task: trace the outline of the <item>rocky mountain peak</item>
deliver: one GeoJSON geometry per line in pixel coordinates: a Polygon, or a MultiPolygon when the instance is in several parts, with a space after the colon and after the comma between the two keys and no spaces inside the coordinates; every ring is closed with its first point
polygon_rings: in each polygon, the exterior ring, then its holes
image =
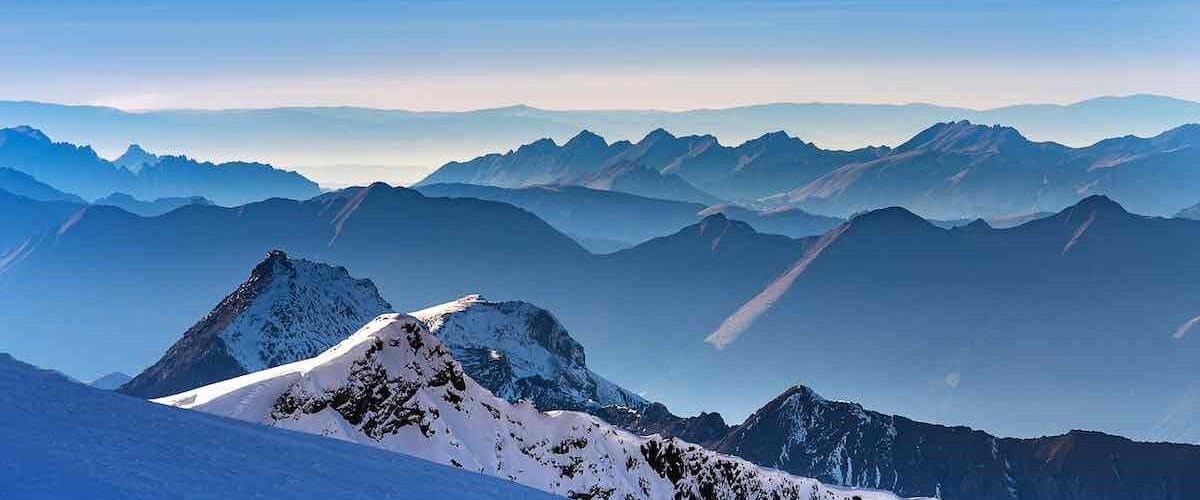
{"type": "Polygon", "coordinates": [[[477,295],[469,295],[457,300],[412,313],[446,344],[473,377],[495,394],[511,401],[526,399],[543,409],[569,409],[590,411],[606,405],[618,405],[641,408],[649,404],[643,398],[608,381],[588,369],[584,349],[567,331],[552,313],[527,302],[519,301],[494,302],[477,295]]]}
{"type": "Polygon", "coordinates": [[[143,167],[156,164],[159,160],[158,156],[146,151],[138,144],[131,144],[124,153],[114,160],[113,163],[134,172],[140,171],[143,167]]]}
{"type": "Polygon", "coordinates": [[[597,149],[607,147],[608,145],[604,138],[586,129],[584,129],[564,144],[562,148],[571,149],[597,149]]]}
{"type": "Polygon", "coordinates": [[[997,125],[990,126],[973,124],[965,119],[961,121],[938,123],[919,133],[908,141],[896,148],[895,152],[901,152],[920,149],[941,152],[981,153],[994,152],[1027,146],[1032,144],[1021,134],[1015,128],[997,125]]]}
{"type": "Polygon", "coordinates": [[[290,257],[282,250],[272,250],[252,270],[249,277],[177,341],[159,361],[122,387],[121,392],[144,397],[155,397],[192,388],[234,376],[276,366],[312,356],[339,342],[372,318],[391,309],[370,280],[352,278],[344,267],[338,267],[290,257]]]}

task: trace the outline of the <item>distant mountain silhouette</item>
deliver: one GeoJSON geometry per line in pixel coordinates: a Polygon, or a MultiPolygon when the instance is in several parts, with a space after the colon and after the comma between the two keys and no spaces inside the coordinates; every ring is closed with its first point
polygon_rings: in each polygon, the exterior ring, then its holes
{"type": "Polygon", "coordinates": [[[111,162],[117,165],[126,168],[132,172],[137,173],[147,166],[156,164],[159,160],[159,157],[146,151],[139,145],[135,144],[131,144],[123,154],[111,162]]]}
{"type": "Polygon", "coordinates": [[[1200,125],[1184,125],[1150,138],[1124,137],[1104,140],[1088,147],[1073,149],[1053,142],[1031,142],[1011,127],[977,125],[964,121],[936,124],[878,159],[846,164],[808,184],[767,201],[777,205],[794,206],[821,213],[846,214],[896,204],[933,218],[988,217],[1058,210],[1089,194],[1108,194],[1142,214],[1170,215],[1200,188],[1200,171],[1192,167],[1200,162],[1200,125]]]}
{"type": "Polygon", "coordinates": [[[1197,204],[1180,211],[1175,217],[1184,218],[1200,220],[1200,203],[1197,204]]]}
{"type": "Polygon", "coordinates": [[[139,217],[111,207],[88,206],[0,263],[0,303],[6,304],[4,325],[24,333],[6,337],[5,347],[26,358],[53,357],[65,370],[86,373],[139,370],[224,295],[265,252],[273,248],[347,267],[354,276],[369,277],[397,310],[413,310],[472,292],[532,302],[551,311],[589,352],[588,367],[685,415],[716,410],[735,419],[773,396],[772,388],[802,380],[837,395],[920,420],[970,424],[1008,435],[1036,435],[1081,426],[1135,437],[1195,441],[1195,361],[1200,349],[1193,339],[1200,309],[1200,281],[1192,254],[1200,245],[1200,221],[1134,216],[1106,197],[1089,197],[1056,214],[1002,230],[979,222],[944,230],[899,207],[863,213],[822,235],[797,239],[764,233],[726,215],[712,214],[678,231],[611,254],[593,255],[533,214],[506,204],[467,198],[429,198],[415,191],[378,184],[321,195],[309,201],[273,200],[232,208],[190,205],[157,217],[139,217]],[[90,336],[71,334],[79,323],[89,325],[90,336]],[[695,396],[694,387],[705,388],[703,402],[695,396]]]}
{"type": "MultiPolygon", "coordinates": [[[[774,130],[786,130],[826,149],[853,149],[868,145],[898,145],[933,123],[966,119],[976,123],[1001,123],[1011,125],[1037,141],[1052,140],[1081,147],[1105,138],[1133,134],[1147,137],[1182,124],[1200,122],[1200,103],[1152,95],[1095,98],[1071,104],[1024,104],[984,110],[923,104],[774,103],[727,108],[680,111],[628,110],[558,111],[519,106],[459,112],[422,112],[345,107],[298,107],[240,110],[170,110],[126,112],[111,108],[8,101],[0,102],[0,126],[34,125],[60,140],[91,144],[106,154],[117,155],[133,142],[151,151],[181,148],[200,158],[251,158],[276,164],[302,166],[362,165],[437,166],[455,158],[466,159],[548,137],[563,142],[585,128],[612,140],[638,141],[649,130],[661,127],[681,135],[712,134],[725,144],[738,144],[774,130]]],[[[798,187],[780,187],[776,192],[798,187]]]]}
{"type": "Polygon", "coordinates": [[[77,203],[86,203],[83,199],[75,195],[63,192],[47,184],[41,182],[26,173],[8,168],[0,168],[0,189],[9,193],[41,201],[63,201],[77,203]]]}
{"type": "Polygon", "coordinates": [[[463,183],[515,187],[543,184],[574,184],[663,198],[710,203],[719,201],[707,192],[726,199],[753,199],[780,192],[782,186],[797,186],[814,179],[845,163],[876,158],[887,152],[887,148],[866,148],[850,152],[825,150],[780,132],[772,132],[734,147],[721,146],[713,136],[677,137],[657,128],[635,144],[623,140],[608,145],[602,138],[586,130],[559,148],[551,139],[539,140],[502,155],[490,154],[464,163],[450,162],[416,185],[463,183]],[[699,194],[693,186],[705,191],[699,194]]]}
{"type": "Polygon", "coordinates": [[[183,206],[195,204],[212,206],[213,202],[201,196],[160,198],[150,201],[143,201],[123,193],[114,193],[92,202],[97,205],[115,206],[134,214],[145,216],[156,216],[176,209],[183,206]]]}
{"type": "Polygon", "coordinates": [[[136,173],[101,158],[91,147],[53,142],[39,130],[22,126],[0,130],[0,166],[24,172],[56,188],[94,199],[116,192],[129,194],[141,198],[204,196],[219,204],[234,205],[274,197],[307,198],[321,193],[316,184],[293,172],[275,169],[267,164],[236,162],[217,164],[196,161],[182,156],[160,156],[154,164],[143,163],[136,173]]]}
{"type": "Polygon", "coordinates": [[[474,198],[508,203],[533,213],[558,229],[582,242],[603,241],[610,242],[619,249],[656,237],[671,234],[714,213],[724,213],[731,218],[748,222],[760,231],[796,237],[820,234],[841,223],[841,219],[811,215],[800,210],[760,212],[732,205],[718,205],[710,207],[700,204],[649,198],[624,193],[592,189],[579,186],[536,186],[514,189],[466,184],[433,184],[414,187],[424,195],[436,197],[474,198]]]}

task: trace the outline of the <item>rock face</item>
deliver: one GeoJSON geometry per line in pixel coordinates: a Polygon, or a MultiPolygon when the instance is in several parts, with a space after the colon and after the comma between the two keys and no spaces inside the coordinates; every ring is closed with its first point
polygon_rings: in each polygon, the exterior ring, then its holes
{"type": "Polygon", "coordinates": [[[163,398],[157,402],[308,433],[317,434],[399,452],[509,480],[573,498],[711,498],[715,499],[760,498],[875,500],[896,498],[884,492],[831,489],[816,481],[769,470],[677,440],[656,437],[642,438],[614,428],[587,414],[565,411],[542,413],[527,403],[512,404],[495,396],[466,375],[449,350],[417,319],[403,314],[380,315],[346,340],[316,357],[163,398]]]}
{"type": "Polygon", "coordinates": [[[718,451],[743,457],[754,462],[834,484],[887,489],[902,495],[935,496],[947,500],[996,500],[1171,499],[1196,498],[1200,493],[1200,479],[1193,473],[1200,465],[1200,446],[1137,442],[1096,432],[1073,431],[1065,435],[1032,439],[997,438],[984,432],[962,427],[947,427],[869,411],[856,404],[825,400],[806,387],[795,386],[756,412],[715,447],[718,451]]]}
{"type": "Polygon", "coordinates": [[[714,448],[731,430],[719,413],[706,411],[695,417],[680,417],[673,414],[662,403],[652,403],[639,410],[625,406],[606,406],[593,413],[607,422],[640,435],[658,434],[665,437],[673,437],[709,448],[714,448]]]}
{"type": "Polygon", "coordinates": [[[644,399],[599,376],[587,368],[583,346],[576,342],[550,312],[525,302],[491,302],[475,294],[455,301],[412,313],[426,325],[446,345],[468,374],[495,395],[512,402],[525,399],[542,409],[562,409],[593,412],[604,406],[617,405],[641,409],[650,404],[644,399]]]}
{"type": "Polygon", "coordinates": [[[158,362],[120,388],[122,393],[149,398],[175,393],[247,373],[307,358],[321,352],[345,338],[376,315],[392,308],[381,298],[372,281],[352,278],[345,269],[300,259],[290,259],[284,252],[275,250],[254,268],[247,280],[219,303],[217,307],[186,332],[158,362]]]}

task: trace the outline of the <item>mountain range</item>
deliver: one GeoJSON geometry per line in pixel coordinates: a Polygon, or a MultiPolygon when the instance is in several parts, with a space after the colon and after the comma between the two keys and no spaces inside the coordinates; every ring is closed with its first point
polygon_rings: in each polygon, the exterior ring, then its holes
{"type": "Polygon", "coordinates": [[[123,500],[162,498],[165,491],[195,499],[337,497],[415,499],[540,499],[553,497],[535,489],[382,450],[163,406],[80,384],[50,370],[41,370],[0,353],[0,430],[5,456],[21,458],[0,460],[0,497],[8,499],[82,498],[123,500]]]}
{"type": "Polygon", "coordinates": [[[573,498],[702,498],[725,499],[756,498],[816,498],[828,500],[880,500],[897,498],[891,494],[877,491],[831,488],[810,479],[783,474],[685,442],[657,436],[640,437],[615,428],[587,414],[565,411],[542,413],[528,403],[513,404],[492,394],[465,374],[449,349],[417,319],[403,314],[383,314],[343,341],[315,357],[156,400],[162,403],[281,428],[316,434],[402,453],[501,478],[573,498]]]}
{"type": "MultiPolygon", "coordinates": [[[[781,132],[768,133],[734,147],[722,146],[713,135],[676,137],[662,128],[652,131],[636,143],[619,141],[609,144],[600,136],[585,130],[559,147],[552,139],[542,139],[504,154],[491,154],[465,162],[450,162],[425,178],[415,186],[439,183],[461,183],[516,187],[544,184],[575,184],[690,201],[704,199],[696,194],[699,189],[725,199],[751,200],[780,192],[781,187],[802,185],[843,164],[874,159],[886,154],[887,148],[864,148],[853,151],[827,151],[781,132]],[[588,183],[595,177],[605,178],[612,169],[638,168],[660,173],[627,178],[625,183],[588,183]],[[669,192],[660,186],[669,180],[677,187],[669,192]]],[[[711,204],[717,200],[710,195],[706,201],[711,204]]]]}
{"type": "Polygon", "coordinates": [[[147,201],[138,199],[123,193],[114,193],[98,199],[92,203],[99,205],[105,205],[118,207],[128,212],[144,216],[157,216],[183,206],[195,204],[206,205],[213,205],[213,202],[201,196],[159,198],[147,201]]]}
{"type": "Polygon", "coordinates": [[[842,217],[877,208],[900,205],[927,217],[939,219],[1008,217],[1059,210],[1086,195],[1107,193],[1140,213],[1168,216],[1193,203],[1200,179],[1194,166],[1200,163],[1200,124],[1183,125],[1149,138],[1129,136],[1104,140],[1086,147],[1072,148],[1053,142],[1031,142],[1014,128],[958,122],[936,123],[895,148],[872,147],[849,151],[825,150],[779,131],[731,147],[722,146],[712,135],[677,137],[659,128],[636,143],[621,141],[610,143],[586,130],[561,146],[546,138],[502,154],[492,154],[469,161],[448,163],[417,184],[468,183],[512,188],[543,184],[574,184],[663,198],[714,203],[695,194],[694,186],[724,199],[740,201],[751,206],[796,209],[842,217]],[[621,183],[591,181],[610,177],[612,170],[644,172],[621,183]],[[676,184],[674,190],[661,187],[668,177],[676,184]]]}
{"type": "Polygon", "coordinates": [[[1080,147],[1106,138],[1131,134],[1150,136],[1179,125],[1200,122],[1200,103],[1160,96],[1134,95],[1091,99],[1071,104],[1024,104],[986,110],[923,104],[776,103],[729,108],[681,111],[627,110],[548,110],[522,106],[459,112],[428,112],[342,107],[301,107],[223,110],[167,110],[129,112],[107,107],[9,101],[0,102],[1,126],[34,125],[63,140],[90,144],[113,158],[135,142],[148,149],[222,160],[247,159],[296,167],[307,176],[332,186],[380,180],[408,184],[449,159],[466,159],[547,137],[563,141],[585,128],[615,140],[636,140],[650,130],[661,127],[682,135],[713,134],[725,143],[736,144],[775,130],[788,130],[827,149],[855,149],[866,145],[899,144],[933,123],[966,119],[978,123],[1002,123],[1018,128],[1036,140],[1053,140],[1080,147]]]}
{"type": "MultiPolygon", "coordinates": [[[[1159,443],[1140,443],[1095,432],[1073,431],[1065,435],[1031,439],[1000,438],[964,427],[948,427],[866,410],[858,404],[826,400],[805,386],[792,387],[747,418],[743,424],[730,428],[716,412],[683,419],[597,376],[586,367],[583,346],[574,340],[550,312],[524,302],[492,302],[471,296],[414,313],[413,319],[444,343],[449,356],[462,361],[462,373],[508,403],[531,402],[539,410],[573,409],[586,411],[611,424],[641,436],[675,437],[767,466],[831,484],[889,490],[906,495],[958,499],[1009,500],[1119,498],[1165,499],[1190,497],[1200,486],[1188,473],[1200,459],[1200,447],[1159,443]]],[[[232,297],[239,297],[243,311],[277,311],[273,316],[287,318],[301,310],[308,318],[338,318],[344,324],[347,292],[377,297],[369,303],[382,303],[367,280],[351,280],[343,270],[305,261],[291,261],[278,251],[270,253],[232,297]],[[293,285],[296,267],[312,268],[339,279],[306,280],[302,292],[293,285]],[[250,293],[249,289],[266,281],[291,293],[250,293]]],[[[259,368],[268,369],[301,359],[314,349],[295,349],[277,342],[282,337],[292,345],[334,345],[349,334],[329,335],[330,328],[314,328],[310,322],[249,322],[225,312],[229,299],[206,317],[231,317],[247,334],[240,350],[253,352],[259,368]]],[[[186,371],[187,361],[211,357],[194,348],[185,351],[174,346],[165,357],[186,371]]],[[[261,391],[255,388],[238,400],[232,414],[242,415],[261,391]]],[[[393,394],[391,390],[355,386],[363,394],[393,394]]],[[[163,372],[161,362],[138,377],[163,372]]],[[[427,443],[435,448],[418,453],[442,453],[437,443],[427,443]]],[[[583,463],[593,469],[589,457],[582,457],[583,463]]],[[[189,330],[181,344],[195,335],[189,330]]],[[[194,380],[185,390],[202,384],[194,380]]]]}
{"type": "Polygon", "coordinates": [[[720,213],[729,217],[748,222],[763,232],[799,237],[821,234],[841,223],[842,219],[813,215],[798,209],[754,210],[731,204],[708,205],[638,196],[622,192],[596,189],[571,185],[536,186],[512,188],[467,184],[431,184],[413,187],[416,191],[431,197],[472,198],[506,203],[533,213],[557,229],[569,235],[595,253],[605,253],[629,247],[652,238],[671,234],[710,215],[720,213]]]}
{"type": "MultiPolygon", "coordinates": [[[[94,200],[115,193],[122,193],[144,199],[202,196],[222,205],[234,205],[275,197],[307,198],[321,193],[317,184],[294,172],[282,170],[260,163],[232,162],[217,164],[201,162],[182,156],[153,157],[153,163],[140,162],[135,171],[101,158],[91,147],[53,141],[39,130],[25,125],[12,128],[0,129],[0,166],[25,173],[59,190],[94,200]]],[[[130,163],[128,151],[122,162],[130,163]]]]}
{"type": "Polygon", "coordinates": [[[1190,472],[1200,465],[1200,446],[1163,443],[1141,443],[1101,433],[1075,430],[1063,435],[1027,439],[999,438],[971,428],[936,425],[866,410],[859,404],[826,400],[807,387],[795,386],[762,407],[714,447],[721,452],[744,457],[756,463],[835,484],[886,489],[902,495],[933,496],[948,500],[1043,500],[1158,499],[1189,498],[1200,495],[1200,481],[1190,472]]]}
{"type": "Polygon", "coordinates": [[[1183,125],[1149,138],[1130,136],[1108,139],[1083,148],[1071,148],[1052,142],[1030,142],[1014,128],[998,126],[987,127],[962,121],[934,125],[879,159],[846,164],[812,182],[767,200],[768,204],[794,206],[823,213],[845,213],[896,205],[933,218],[997,216],[1059,210],[1085,195],[1106,194],[1141,214],[1172,215],[1192,201],[1200,184],[1200,124],[1183,125]]]}
{"type": "MultiPolygon", "coordinates": [[[[463,198],[428,198],[412,190],[376,185],[326,194],[308,201],[272,200],[233,208],[191,205],[157,217],[140,218],[111,207],[90,206],[2,259],[0,300],[12,306],[4,324],[23,333],[6,337],[6,348],[39,363],[52,362],[72,374],[138,370],[156,360],[176,338],[224,296],[271,249],[347,267],[353,275],[371,277],[383,298],[400,310],[416,310],[471,293],[533,302],[552,312],[580,343],[589,347],[588,368],[683,415],[715,410],[738,420],[782,388],[801,380],[844,398],[924,421],[968,423],[1007,436],[1045,435],[1082,427],[1144,438],[1196,442],[1194,371],[1197,282],[1190,255],[1200,236],[1196,221],[1136,216],[1104,197],[1091,197],[1057,214],[1003,230],[979,222],[944,230],[898,207],[861,214],[819,237],[794,238],[757,232],[752,226],[715,213],[674,233],[611,254],[593,255],[532,214],[506,204],[463,198]],[[80,339],[71,325],[88,323],[93,334],[80,339]],[[1136,410],[1111,393],[1137,396],[1136,410]],[[706,387],[703,401],[686,387],[706,387]],[[1013,383],[1029,388],[1016,395],[1013,383]],[[69,318],[56,313],[71,306],[69,318]],[[70,341],[77,349],[57,349],[70,341]]],[[[26,202],[31,210],[51,202],[26,202]]]]}

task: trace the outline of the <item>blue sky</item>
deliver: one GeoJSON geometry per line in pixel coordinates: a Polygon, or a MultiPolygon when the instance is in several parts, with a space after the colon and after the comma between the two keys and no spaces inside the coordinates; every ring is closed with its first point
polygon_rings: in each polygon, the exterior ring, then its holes
{"type": "Polygon", "coordinates": [[[173,107],[219,108],[317,104],[455,110],[523,103],[547,108],[697,108],[779,101],[921,102],[986,107],[1022,102],[1070,102],[1100,95],[1157,93],[1200,101],[1200,2],[1012,1],[939,2],[933,1],[668,2],[316,2],[312,1],[98,2],[68,0],[50,7],[29,2],[5,3],[0,61],[0,98],[105,104],[134,109],[173,107]]]}

